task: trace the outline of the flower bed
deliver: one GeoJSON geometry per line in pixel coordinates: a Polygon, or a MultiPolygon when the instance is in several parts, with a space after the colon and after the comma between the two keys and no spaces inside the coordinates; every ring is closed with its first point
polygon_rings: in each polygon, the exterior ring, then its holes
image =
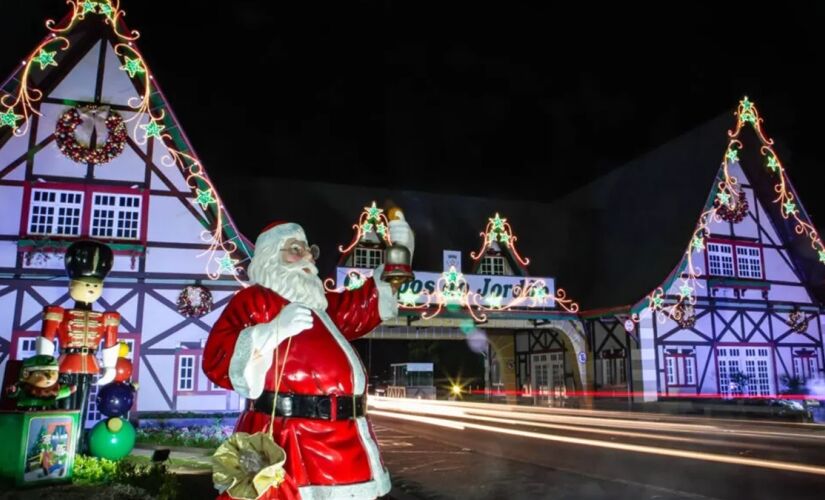
{"type": "Polygon", "coordinates": [[[205,448],[216,448],[233,433],[233,426],[225,425],[221,421],[217,421],[211,425],[198,425],[178,426],[160,422],[148,424],[141,422],[141,426],[137,430],[136,442],[143,444],[150,444],[170,446],[205,448]]]}

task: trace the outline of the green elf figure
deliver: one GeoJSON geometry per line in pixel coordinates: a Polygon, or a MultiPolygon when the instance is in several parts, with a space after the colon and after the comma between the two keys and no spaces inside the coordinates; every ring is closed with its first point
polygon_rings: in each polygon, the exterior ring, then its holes
{"type": "Polygon", "coordinates": [[[75,386],[60,385],[58,382],[59,368],[58,362],[54,357],[46,355],[35,355],[23,361],[20,373],[19,381],[8,389],[9,397],[17,399],[17,405],[18,409],[35,410],[44,410],[55,409],[58,400],[68,397],[75,392],[75,386]]]}

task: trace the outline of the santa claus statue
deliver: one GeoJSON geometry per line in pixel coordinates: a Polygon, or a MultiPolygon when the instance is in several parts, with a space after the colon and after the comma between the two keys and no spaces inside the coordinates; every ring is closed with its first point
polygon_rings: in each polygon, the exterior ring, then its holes
{"type": "MultiPolygon", "coordinates": [[[[362,362],[350,342],[367,334],[385,320],[396,317],[398,306],[392,286],[380,280],[383,265],[358,289],[332,293],[325,291],[316,267],[317,247],[309,245],[303,229],[295,223],[275,223],[266,228],[257,238],[254,255],[248,268],[250,286],[241,291],[230,301],[210,333],[203,358],[203,368],[209,379],[222,387],[236,391],[249,401],[236,426],[236,431],[250,434],[269,431],[272,413],[273,438],[286,452],[286,482],[267,491],[263,498],[287,498],[316,499],[347,498],[369,499],[382,496],[390,492],[390,478],[380,458],[376,440],[366,416],[366,375],[362,362]]],[[[390,239],[413,251],[413,234],[403,217],[389,223],[390,239]]]]}

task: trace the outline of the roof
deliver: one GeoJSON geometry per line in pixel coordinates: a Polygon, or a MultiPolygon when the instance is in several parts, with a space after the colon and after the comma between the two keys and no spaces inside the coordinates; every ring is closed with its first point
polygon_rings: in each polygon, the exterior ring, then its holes
{"type": "Polygon", "coordinates": [[[247,242],[238,232],[230,216],[223,208],[206,171],[190,143],[157,81],[137,47],[138,33],[130,30],[123,21],[125,14],[118,2],[101,0],[85,4],[81,2],[69,2],[70,11],[60,22],[46,21],[47,35],[0,86],[0,114],[6,115],[0,122],[0,148],[15,133],[21,135],[27,130],[29,120],[38,113],[39,102],[52,91],[100,39],[112,44],[125,72],[140,97],[139,102],[130,103],[129,109],[135,111],[139,119],[127,124],[130,136],[136,143],[154,136],[163,142],[172,157],[168,159],[180,168],[188,183],[193,197],[197,197],[210,227],[211,237],[209,254],[213,269],[207,273],[214,279],[220,278],[224,267],[239,279],[252,250],[247,242]],[[224,266],[221,259],[229,259],[224,266]],[[138,125],[144,120],[149,125],[138,125]]]}

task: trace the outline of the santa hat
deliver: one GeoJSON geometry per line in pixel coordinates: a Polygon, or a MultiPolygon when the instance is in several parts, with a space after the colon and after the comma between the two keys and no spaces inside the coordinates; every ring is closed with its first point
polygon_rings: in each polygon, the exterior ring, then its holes
{"type": "Polygon", "coordinates": [[[284,221],[275,221],[264,228],[257,238],[255,244],[256,248],[267,245],[274,245],[279,249],[288,238],[295,238],[302,241],[306,241],[306,237],[304,231],[300,225],[284,221]]]}

